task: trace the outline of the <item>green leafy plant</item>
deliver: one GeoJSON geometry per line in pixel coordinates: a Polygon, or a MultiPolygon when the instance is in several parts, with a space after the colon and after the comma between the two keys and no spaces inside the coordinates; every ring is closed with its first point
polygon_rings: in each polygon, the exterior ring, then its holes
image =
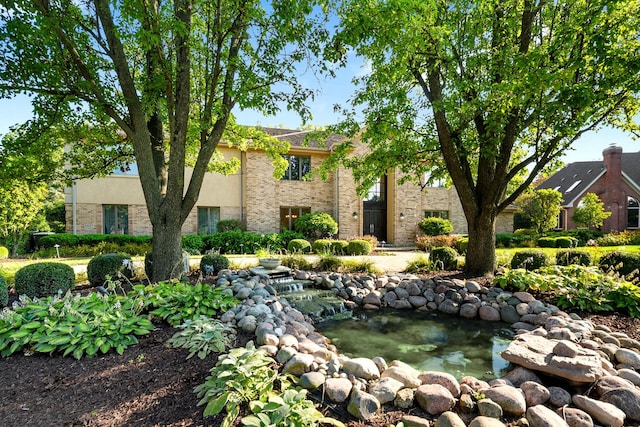
{"type": "Polygon", "coordinates": [[[6,306],[8,303],[8,287],[7,282],[3,275],[0,274],[0,308],[6,306]]]}
{"type": "Polygon", "coordinates": [[[640,255],[621,251],[614,251],[602,256],[598,262],[600,269],[606,272],[617,274],[623,276],[629,280],[634,281],[640,279],[640,255]]]}
{"type": "Polygon", "coordinates": [[[15,273],[15,290],[18,295],[25,295],[29,297],[40,297],[53,295],[60,291],[65,292],[75,287],[75,274],[73,268],[66,264],[49,262],[28,264],[15,273]]]}
{"type": "Polygon", "coordinates": [[[5,259],[9,257],[9,252],[8,248],[4,246],[0,246],[0,259],[5,259]]]}
{"type": "Polygon", "coordinates": [[[228,220],[219,220],[216,226],[218,232],[223,232],[236,230],[243,231],[244,229],[244,225],[242,221],[230,219],[228,220]]]}
{"type": "Polygon", "coordinates": [[[338,230],[338,223],[329,214],[321,212],[313,212],[300,216],[296,221],[294,226],[296,231],[303,234],[307,238],[313,239],[324,238],[329,238],[337,234],[338,230]]]}
{"type": "Polygon", "coordinates": [[[549,264],[549,260],[547,256],[544,252],[537,250],[523,250],[515,253],[512,258],[510,264],[512,268],[524,268],[528,270],[534,270],[549,264]]]}
{"type": "Polygon", "coordinates": [[[404,272],[413,274],[424,273],[431,271],[432,267],[428,257],[424,254],[420,254],[415,258],[408,262],[404,272]]]}
{"type": "Polygon", "coordinates": [[[373,249],[368,241],[356,239],[349,241],[347,248],[347,253],[350,255],[367,255],[371,253],[373,249]]]}
{"type": "Polygon", "coordinates": [[[593,258],[588,252],[581,250],[576,250],[569,249],[565,250],[561,250],[556,253],[556,265],[566,266],[574,264],[588,266],[593,262],[593,258]]]}
{"type": "Polygon", "coordinates": [[[205,245],[201,235],[189,234],[191,235],[183,235],[181,239],[182,249],[191,255],[199,255],[204,251],[205,245]]]}
{"type": "Polygon", "coordinates": [[[311,246],[310,242],[304,239],[292,239],[288,244],[287,249],[289,253],[297,254],[298,253],[307,253],[311,251],[311,246]]]}
{"type": "Polygon", "coordinates": [[[89,282],[94,286],[104,285],[108,279],[119,281],[119,277],[123,277],[130,280],[134,275],[133,263],[131,257],[125,254],[113,253],[108,254],[99,255],[91,259],[87,266],[87,274],[89,282]]]}
{"type": "Polygon", "coordinates": [[[328,239],[318,239],[313,242],[312,249],[314,253],[319,254],[331,254],[331,241],[328,239]]]}
{"type": "Polygon", "coordinates": [[[200,270],[206,275],[211,275],[216,274],[220,271],[229,267],[229,259],[223,255],[217,254],[208,254],[203,256],[200,263],[200,270]]]}
{"type": "Polygon", "coordinates": [[[280,376],[277,370],[273,368],[275,361],[267,355],[266,350],[256,349],[251,340],[244,348],[236,348],[221,356],[204,383],[194,389],[200,399],[198,406],[205,405],[204,413],[205,417],[218,414],[225,408],[227,413],[220,427],[230,427],[239,415],[241,406],[246,406],[253,401],[265,401],[272,391],[276,380],[284,381],[286,379],[280,376]]]}
{"type": "Polygon", "coordinates": [[[445,218],[435,217],[428,217],[419,221],[418,226],[423,233],[428,236],[449,235],[453,230],[453,226],[450,220],[445,218]]]}
{"type": "Polygon", "coordinates": [[[450,247],[437,247],[433,248],[430,254],[430,261],[434,269],[439,270],[453,270],[457,269],[457,261],[458,253],[454,248],[450,247]]]}
{"type": "Polygon", "coordinates": [[[347,252],[349,243],[345,240],[331,240],[330,243],[330,252],[336,255],[345,255],[347,252]]]}
{"type": "Polygon", "coordinates": [[[304,270],[309,270],[313,269],[313,264],[309,261],[303,256],[299,255],[290,255],[281,257],[282,265],[293,269],[304,270]]]}
{"type": "Polygon", "coordinates": [[[322,254],[320,258],[316,264],[316,269],[320,271],[335,271],[335,272],[339,271],[342,265],[342,262],[339,257],[331,254],[322,254]]]}
{"type": "Polygon", "coordinates": [[[151,310],[150,314],[166,321],[173,326],[179,325],[190,319],[202,315],[209,317],[213,317],[235,306],[239,301],[222,288],[214,288],[209,285],[200,282],[194,285],[177,282],[162,282],[155,285],[144,286],[138,284],[131,293],[143,296],[146,306],[151,310]]]}
{"type": "Polygon", "coordinates": [[[374,262],[370,260],[343,260],[341,266],[340,271],[346,273],[371,273],[376,274],[383,273],[383,270],[376,266],[374,262]]]}
{"type": "MultiPolygon", "coordinates": [[[[460,238],[459,236],[440,235],[436,236],[416,236],[416,245],[420,250],[429,251],[436,247],[456,247],[456,243],[460,238]]],[[[468,238],[466,243],[468,247],[468,238]]]]}
{"type": "Polygon", "coordinates": [[[222,353],[232,344],[235,338],[235,333],[234,329],[219,320],[201,315],[187,320],[178,327],[182,330],[174,334],[167,342],[175,348],[183,348],[189,350],[188,359],[197,354],[200,359],[204,359],[208,355],[213,352],[222,353]]]}
{"type": "Polygon", "coordinates": [[[60,352],[65,356],[71,354],[78,359],[85,355],[93,356],[99,352],[106,353],[113,349],[121,355],[127,346],[137,343],[136,335],[147,335],[154,327],[147,317],[139,314],[140,305],[138,300],[113,294],[104,296],[94,293],[87,296],[73,295],[69,292],[63,296],[56,296],[35,300],[22,296],[19,304],[12,310],[6,310],[0,313],[0,354],[5,357],[18,351],[46,353],[60,352]]]}

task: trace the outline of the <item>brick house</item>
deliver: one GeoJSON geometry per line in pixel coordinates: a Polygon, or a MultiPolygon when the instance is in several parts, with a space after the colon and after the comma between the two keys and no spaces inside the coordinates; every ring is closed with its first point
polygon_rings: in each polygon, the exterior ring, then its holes
{"type": "Polygon", "coordinates": [[[634,153],[623,153],[622,148],[613,145],[603,150],[603,161],[574,162],[569,164],[541,184],[537,189],[555,189],[561,192],[563,197],[562,204],[563,209],[559,217],[558,228],[564,230],[577,228],[576,224],[571,220],[575,209],[587,193],[596,193],[604,204],[605,211],[611,212],[611,216],[605,220],[601,228],[604,232],[640,229],[640,152],[634,153]]]}
{"type": "MultiPolygon", "coordinates": [[[[341,167],[325,181],[315,177],[310,180],[301,180],[304,175],[327,158],[333,145],[340,141],[336,136],[323,145],[303,143],[306,131],[266,128],[265,132],[289,142],[291,147],[286,157],[289,161],[289,169],[282,179],[274,179],[272,161],[260,150],[239,151],[235,148],[219,147],[225,158],[237,157],[240,161],[241,168],[234,175],[207,174],[197,203],[183,226],[183,234],[207,234],[216,232],[216,221],[230,219],[243,221],[248,231],[260,233],[272,233],[293,228],[296,219],[306,212],[327,212],[339,223],[339,239],[370,234],[385,242],[398,246],[413,246],[418,232],[417,223],[426,216],[440,216],[451,220],[455,233],[467,233],[467,224],[455,189],[434,187],[423,190],[416,184],[398,184],[398,171],[392,170],[371,189],[366,201],[357,196],[355,183],[350,171],[341,167]]],[[[101,178],[80,180],[65,190],[66,232],[77,234],[102,233],[120,233],[138,235],[151,235],[151,227],[138,178],[134,170],[128,173],[117,173],[101,178]]],[[[513,232],[513,211],[507,211],[498,218],[497,232],[513,232]]],[[[360,146],[355,149],[354,156],[366,148],[360,146]]]]}

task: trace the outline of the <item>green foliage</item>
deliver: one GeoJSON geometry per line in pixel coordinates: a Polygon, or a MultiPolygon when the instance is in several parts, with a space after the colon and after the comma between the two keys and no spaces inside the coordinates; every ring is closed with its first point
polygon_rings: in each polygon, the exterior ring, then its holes
{"type": "Polygon", "coordinates": [[[518,203],[522,213],[529,221],[538,234],[542,234],[556,227],[559,215],[562,209],[562,193],[553,189],[541,189],[531,192],[527,192],[520,196],[518,203]]]}
{"type": "Polygon", "coordinates": [[[561,266],[578,265],[586,266],[590,266],[593,261],[593,258],[589,252],[582,250],[568,249],[570,250],[561,250],[556,253],[556,264],[561,266]]]}
{"type": "MultiPolygon", "coordinates": [[[[457,243],[460,238],[459,236],[439,235],[435,236],[416,236],[416,245],[420,250],[429,251],[436,247],[457,247],[457,243]]],[[[468,247],[468,238],[466,241],[468,247]]]]}
{"type": "Polygon", "coordinates": [[[344,255],[346,254],[348,250],[348,244],[350,243],[345,240],[331,240],[330,243],[330,252],[336,255],[344,255]]]}
{"type": "Polygon", "coordinates": [[[207,254],[202,257],[200,264],[200,270],[206,275],[213,275],[219,273],[220,271],[229,267],[229,259],[223,255],[217,254],[207,254]]]}
{"type": "Polygon", "coordinates": [[[611,216],[611,212],[606,212],[604,209],[604,204],[600,199],[596,193],[587,193],[582,199],[579,204],[575,209],[572,218],[574,222],[590,229],[597,229],[603,224],[604,220],[611,216]]]}
{"type": "Polygon", "coordinates": [[[161,282],[155,285],[137,285],[134,289],[136,295],[140,295],[145,300],[145,307],[150,310],[150,314],[166,321],[173,326],[179,325],[190,319],[202,315],[213,318],[236,305],[238,301],[227,291],[221,288],[214,288],[207,284],[199,283],[192,285],[180,282],[161,282]]]}
{"type": "Polygon", "coordinates": [[[322,255],[327,254],[331,254],[331,241],[328,239],[318,239],[313,242],[312,249],[314,253],[322,255]]]}
{"type": "Polygon", "coordinates": [[[288,243],[292,240],[304,237],[299,233],[286,230],[281,233],[260,234],[235,230],[203,236],[205,247],[205,251],[213,251],[225,254],[255,253],[261,249],[273,252],[285,252],[288,243]]]}
{"type": "Polygon", "coordinates": [[[236,230],[240,231],[244,231],[244,224],[238,220],[231,219],[227,220],[222,220],[218,221],[217,226],[217,231],[220,232],[232,231],[236,230]]]}
{"type": "Polygon", "coordinates": [[[339,271],[345,273],[359,273],[380,274],[384,272],[383,270],[376,266],[374,262],[370,260],[357,260],[349,259],[341,261],[341,266],[339,267],[339,271]]]}
{"type": "Polygon", "coordinates": [[[444,218],[434,217],[428,217],[419,221],[418,225],[420,229],[425,235],[430,236],[449,235],[453,230],[453,226],[450,220],[444,218]]]}
{"type": "Polygon", "coordinates": [[[125,297],[114,294],[104,296],[94,293],[84,296],[67,294],[62,297],[55,296],[32,301],[28,298],[22,298],[18,307],[0,313],[0,355],[7,356],[19,351],[43,353],[51,353],[58,352],[65,356],[70,354],[79,359],[83,356],[93,356],[99,353],[106,353],[113,349],[121,355],[128,346],[137,343],[136,335],[146,335],[155,327],[146,317],[138,314],[142,303],[138,298],[125,297]]]}
{"type": "Polygon", "coordinates": [[[42,183],[33,184],[21,179],[14,180],[0,180],[0,237],[6,241],[13,255],[17,255],[18,251],[27,239],[28,232],[32,228],[40,213],[44,208],[44,203],[48,195],[46,185],[42,183]]]}
{"type": "Polygon", "coordinates": [[[357,239],[349,241],[346,251],[348,255],[367,255],[371,253],[373,249],[368,241],[364,240],[359,240],[357,239]]]}
{"type": "Polygon", "coordinates": [[[640,245],[640,230],[627,230],[619,232],[612,232],[605,235],[597,238],[596,241],[599,246],[613,246],[636,245],[640,245]]]}
{"type": "Polygon", "coordinates": [[[422,253],[415,258],[408,262],[407,266],[403,272],[414,274],[426,273],[432,271],[432,264],[429,259],[430,258],[422,253]]]}
{"type": "Polygon", "coordinates": [[[0,246],[0,259],[7,259],[9,256],[9,252],[8,248],[4,247],[5,246],[0,246]]]}
{"type": "Polygon", "coordinates": [[[468,237],[460,237],[456,242],[455,247],[460,254],[461,254],[465,253],[468,247],[469,240],[468,237]]]}
{"type": "Polygon", "coordinates": [[[619,251],[613,251],[602,256],[599,260],[599,266],[602,271],[609,273],[617,274],[628,279],[628,280],[635,281],[640,280],[640,254],[636,254],[619,251]]]}
{"type": "Polygon", "coordinates": [[[18,270],[15,275],[15,290],[18,295],[25,295],[32,298],[53,295],[60,291],[65,292],[75,287],[75,274],[73,268],[66,264],[49,262],[42,262],[27,265],[18,270]]]}
{"type": "Polygon", "coordinates": [[[538,268],[549,265],[549,259],[547,255],[543,252],[538,250],[527,250],[523,251],[519,251],[514,254],[510,262],[511,268],[524,268],[529,271],[538,269],[538,268]]]}
{"type": "Polygon", "coordinates": [[[1,273],[0,275],[0,308],[5,307],[8,303],[8,286],[7,282],[5,278],[1,273]]]}
{"type": "Polygon", "coordinates": [[[450,247],[437,247],[433,248],[429,255],[430,261],[434,269],[439,270],[457,270],[457,258],[458,254],[454,248],[450,247]]]}
{"type": "MultiPolygon", "coordinates": [[[[307,390],[297,390],[289,388],[279,395],[270,395],[267,401],[251,401],[250,408],[253,415],[249,415],[242,418],[241,421],[244,426],[259,427],[270,427],[274,426],[285,427],[306,427],[317,426],[319,421],[325,418],[323,414],[315,408],[314,403],[306,398],[307,390]]],[[[335,420],[331,425],[338,427],[341,423],[336,424],[335,420]]]]}
{"type": "Polygon", "coordinates": [[[300,255],[288,255],[281,257],[282,265],[293,269],[304,270],[310,270],[313,268],[313,264],[311,262],[307,261],[305,257],[300,255]]]}
{"type": "Polygon", "coordinates": [[[288,252],[293,254],[300,253],[307,253],[311,251],[311,245],[308,240],[302,239],[292,239],[288,244],[287,248],[288,252]]]}
{"type": "Polygon", "coordinates": [[[539,247],[553,248],[556,247],[556,238],[554,237],[542,237],[538,239],[537,243],[539,247]]]}
{"type": "Polygon", "coordinates": [[[496,247],[501,248],[523,247],[527,247],[532,246],[532,239],[531,235],[527,234],[519,233],[496,233],[496,247]]]}
{"type": "Polygon", "coordinates": [[[506,289],[524,290],[544,294],[547,299],[564,309],[577,309],[595,312],[602,311],[622,310],[634,317],[640,317],[640,288],[636,285],[603,272],[596,267],[572,266],[556,266],[544,267],[534,272],[521,269],[506,270],[494,279],[494,284],[506,289]]]}
{"type": "Polygon", "coordinates": [[[578,240],[575,238],[568,236],[558,236],[560,237],[556,237],[556,247],[561,248],[567,248],[576,247],[578,244],[578,240]]]}
{"type": "Polygon", "coordinates": [[[314,212],[306,214],[299,217],[295,223],[295,230],[303,234],[306,238],[310,239],[329,238],[337,234],[338,230],[338,223],[329,214],[321,212],[314,212]]]}
{"type": "Polygon", "coordinates": [[[342,265],[342,262],[339,257],[329,253],[325,253],[320,255],[320,259],[318,261],[315,268],[319,271],[332,271],[336,272],[339,271],[342,265]]]}
{"type": "Polygon", "coordinates": [[[35,255],[42,257],[51,257],[56,255],[55,245],[59,246],[58,250],[61,257],[91,257],[103,254],[112,253],[126,253],[132,256],[142,256],[151,250],[151,236],[139,236],[115,234],[95,234],[77,235],[61,233],[44,236],[40,238],[38,244],[40,248],[35,255]]]}
{"type": "Polygon", "coordinates": [[[364,240],[368,241],[373,249],[377,248],[379,243],[377,237],[373,235],[363,235],[365,236],[361,236],[354,239],[347,239],[350,240],[364,240]]]}
{"type": "Polygon", "coordinates": [[[134,275],[133,263],[131,257],[125,254],[109,253],[111,254],[100,255],[95,257],[90,260],[87,266],[87,274],[90,284],[94,286],[104,285],[108,279],[118,281],[123,277],[130,280],[134,275]]]}
{"type": "Polygon", "coordinates": [[[202,236],[198,235],[190,234],[192,235],[183,235],[181,239],[182,249],[191,255],[197,255],[201,254],[204,250],[205,246],[202,236]]]}
{"type": "Polygon", "coordinates": [[[198,358],[203,359],[213,352],[224,353],[226,349],[231,346],[235,338],[235,333],[234,329],[219,320],[200,315],[196,316],[192,319],[188,319],[182,324],[178,326],[182,330],[174,334],[167,342],[175,348],[183,348],[189,350],[188,359],[197,354],[198,358]]]}
{"type": "Polygon", "coordinates": [[[272,366],[276,363],[272,358],[268,356],[265,350],[255,348],[251,340],[244,348],[235,348],[220,357],[204,383],[196,387],[195,391],[200,399],[198,406],[205,405],[204,413],[205,417],[218,414],[225,408],[227,413],[220,427],[230,427],[238,416],[242,407],[246,407],[251,401],[266,401],[274,388],[275,380],[284,380],[272,366]]]}
{"type": "Polygon", "coordinates": [[[145,254],[144,263],[144,269],[146,277],[149,278],[153,277],[153,256],[152,251],[150,251],[145,254]]]}

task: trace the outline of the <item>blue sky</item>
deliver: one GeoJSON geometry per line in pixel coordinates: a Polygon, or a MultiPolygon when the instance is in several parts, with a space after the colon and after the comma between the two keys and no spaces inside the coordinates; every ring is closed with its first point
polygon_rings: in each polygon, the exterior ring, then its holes
{"type": "MultiPolygon", "coordinates": [[[[351,82],[351,77],[363,72],[359,62],[353,61],[354,65],[341,71],[336,79],[330,80],[320,80],[311,74],[300,76],[302,82],[309,87],[319,88],[320,92],[316,98],[311,104],[312,117],[311,124],[321,126],[335,123],[340,120],[340,116],[334,112],[334,104],[345,104],[354,91],[351,82]]],[[[565,163],[580,161],[600,160],[604,149],[613,144],[623,147],[623,152],[635,152],[640,151],[640,141],[632,139],[630,134],[616,129],[607,128],[597,132],[591,132],[581,137],[563,157],[565,163]]],[[[25,96],[21,96],[11,99],[0,99],[0,134],[6,133],[13,124],[21,123],[29,119],[32,111],[29,98],[25,96]]],[[[274,126],[295,129],[302,125],[300,118],[294,113],[285,110],[276,116],[266,117],[254,111],[235,111],[238,122],[247,125],[274,126]]]]}

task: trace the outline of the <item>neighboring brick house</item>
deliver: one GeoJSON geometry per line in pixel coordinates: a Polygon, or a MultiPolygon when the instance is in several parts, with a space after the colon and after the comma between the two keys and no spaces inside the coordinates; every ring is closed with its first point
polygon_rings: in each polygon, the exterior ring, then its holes
{"type": "Polygon", "coordinates": [[[601,226],[602,231],[618,231],[640,229],[640,152],[632,153],[624,153],[621,147],[611,146],[603,150],[603,160],[570,163],[539,186],[538,189],[555,189],[561,192],[563,197],[562,203],[563,209],[559,217],[558,228],[564,230],[578,228],[571,219],[576,208],[587,193],[596,193],[604,204],[604,209],[612,214],[601,226]]]}
{"type": "MultiPolygon", "coordinates": [[[[356,184],[349,169],[339,168],[325,181],[315,177],[310,180],[302,180],[303,176],[329,156],[332,146],[340,140],[336,137],[330,138],[326,144],[304,143],[306,131],[266,128],[266,133],[289,142],[291,147],[287,156],[290,166],[282,180],[273,178],[273,166],[270,159],[260,150],[240,151],[234,148],[218,147],[226,158],[235,157],[240,160],[241,168],[234,175],[207,174],[197,203],[183,226],[183,234],[208,234],[216,231],[217,220],[234,219],[243,221],[248,231],[260,233],[271,233],[293,228],[296,219],[302,214],[309,212],[327,212],[339,223],[339,239],[372,234],[381,241],[398,246],[413,246],[418,232],[417,223],[426,216],[441,216],[451,220],[455,233],[467,233],[467,225],[456,191],[452,188],[428,188],[424,191],[416,184],[398,184],[397,171],[391,171],[371,190],[369,200],[363,200],[356,195],[356,184]]],[[[139,235],[151,235],[151,228],[140,183],[135,171],[126,174],[118,173],[102,178],[80,180],[66,190],[66,232],[78,234],[101,233],[121,233],[139,235]]],[[[513,210],[499,216],[496,232],[513,232],[513,210]]],[[[367,148],[357,145],[354,155],[360,154],[367,148]]]]}

